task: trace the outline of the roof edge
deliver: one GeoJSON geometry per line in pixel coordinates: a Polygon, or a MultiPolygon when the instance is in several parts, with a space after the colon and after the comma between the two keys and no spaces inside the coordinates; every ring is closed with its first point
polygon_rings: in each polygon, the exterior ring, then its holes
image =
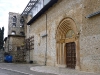
{"type": "Polygon", "coordinates": [[[26,24],[29,25],[30,25],[38,18],[45,12],[54,4],[59,0],[51,0],[48,4],[43,7],[32,19],[26,24]]]}

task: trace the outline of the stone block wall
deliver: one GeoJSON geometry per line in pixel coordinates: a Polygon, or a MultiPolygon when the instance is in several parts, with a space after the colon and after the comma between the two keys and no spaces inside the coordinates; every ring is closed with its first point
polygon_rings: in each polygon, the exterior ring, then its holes
{"type": "Polygon", "coordinates": [[[24,39],[25,39],[24,35],[25,31],[24,33],[24,27],[21,27],[21,25],[20,21],[21,17],[19,13],[9,12],[9,17],[8,21],[9,19],[8,24],[8,43],[7,41],[8,47],[8,51],[16,51],[18,46],[20,46],[25,42],[24,39]],[[13,21],[13,17],[16,17],[15,21],[14,19],[13,21]],[[15,33],[16,34],[12,34],[13,30],[15,33]]]}
{"type": "Polygon", "coordinates": [[[100,38],[99,40],[100,36],[100,20],[99,22],[100,16],[98,15],[94,16],[90,18],[86,18],[87,16],[91,14],[99,11],[100,10],[99,5],[100,7],[100,1],[98,0],[93,1],[95,0],[87,0],[89,1],[84,0],[83,3],[84,3],[83,7],[82,22],[82,26],[80,38],[80,60],[81,70],[87,71],[90,72],[100,72],[100,45],[99,47],[100,43],[100,38]]]}
{"type": "Polygon", "coordinates": [[[14,31],[16,32],[16,35],[21,35],[20,31],[21,32],[24,32],[24,28],[23,27],[19,27],[21,26],[20,19],[21,17],[19,13],[17,13],[9,12],[9,18],[8,31],[8,35],[13,35],[11,34],[13,30],[14,31]],[[16,16],[16,20],[17,18],[16,22],[16,26],[14,28],[13,26],[13,22],[14,24],[13,20],[13,16],[16,16]]]}
{"type": "Polygon", "coordinates": [[[77,29],[77,35],[79,36],[78,41],[79,39],[79,46],[78,44],[79,54],[80,56],[78,60],[80,61],[79,66],[79,70],[91,72],[99,72],[100,70],[100,52],[99,45],[100,39],[99,41],[100,35],[100,31],[99,27],[100,22],[99,20],[100,16],[96,16],[91,18],[86,18],[86,16],[94,12],[99,10],[99,6],[100,2],[99,0],[65,0],[57,0],[59,1],[50,8],[41,16],[29,26],[28,25],[27,37],[29,36],[33,36],[34,34],[34,47],[33,54],[31,59],[42,65],[44,65],[46,60],[45,57],[46,47],[47,45],[47,65],[54,66],[56,66],[57,63],[56,58],[56,32],[58,26],[62,19],[66,18],[68,17],[73,19],[76,25],[77,29]],[[47,36],[43,37],[42,36],[46,34],[46,23],[47,21],[47,36]],[[47,16],[47,20],[46,21],[46,16],[47,16]],[[46,39],[47,37],[47,41],[46,43],[46,39]]]}
{"type": "Polygon", "coordinates": [[[24,37],[15,37],[13,36],[9,38],[9,44],[8,42],[9,46],[9,50],[14,51],[16,51],[18,46],[20,46],[24,44],[24,37]]]}
{"type": "Polygon", "coordinates": [[[33,36],[34,34],[34,44],[33,57],[33,61],[37,61],[37,63],[44,65],[46,60],[45,58],[46,56],[45,57],[46,47],[46,37],[47,37],[47,65],[56,66],[56,62],[57,64],[56,59],[56,31],[59,24],[61,20],[67,17],[69,17],[73,19],[74,20],[75,20],[77,27],[77,31],[79,31],[81,27],[80,27],[82,24],[81,25],[82,21],[82,14],[79,13],[82,13],[82,1],[80,0],[73,0],[75,1],[71,0],[70,1],[64,0],[60,0],[50,8],[47,10],[49,11],[47,11],[35,21],[34,22],[33,24],[27,27],[28,29],[27,33],[28,35],[26,36],[33,36]],[[42,37],[42,36],[46,34],[46,23],[47,21],[47,35],[48,36],[42,37]],[[46,21],[46,16],[47,16],[47,20],[46,21]]]}

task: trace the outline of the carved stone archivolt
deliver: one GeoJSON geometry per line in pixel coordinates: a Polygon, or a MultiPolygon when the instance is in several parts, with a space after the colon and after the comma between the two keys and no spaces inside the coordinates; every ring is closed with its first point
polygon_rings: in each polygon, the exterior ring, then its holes
{"type": "Polygon", "coordinates": [[[75,23],[73,19],[69,18],[64,18],[59,24],[57,28],[56,35],[56,51],[57,55],[56,53],[57,57],[57,64],[58,66],[62,66],[66,67],[67,66],[66,61],[67,60],[66,57],[66,45],[65,47],[66,43],[75,42],[76,50],[75,48],[76,52],[76,66],[74,67],[78,67],[77,66],[79,67],[79,45],[78,41],[79,42],[77,38],[76,40],[77,35],[77,31],[75,23]]]}

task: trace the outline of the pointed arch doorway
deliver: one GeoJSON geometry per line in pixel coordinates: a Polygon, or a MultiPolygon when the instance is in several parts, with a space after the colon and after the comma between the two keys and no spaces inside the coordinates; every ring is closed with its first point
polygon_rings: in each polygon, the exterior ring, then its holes
{"type": "Polygon", "coordinates": [[[60,23],[58,27],[57,26],[56,39],[56,46],[57,60],[57,65],[61,67],[73,68],[76,69],[74,68],[79,67],[79,46],[77,45],[79,45],[77,37],[77,32],[75,22],[70,18],[64,18],[60,23]]]}

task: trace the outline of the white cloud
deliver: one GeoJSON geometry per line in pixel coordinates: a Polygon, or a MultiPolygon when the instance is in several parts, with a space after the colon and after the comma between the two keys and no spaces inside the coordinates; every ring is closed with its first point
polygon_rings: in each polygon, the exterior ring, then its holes
{"type": "Polygon", "coordinates": [[[22,13],[27,4],[28,4],[29,0],[0,0],[0,27],[3,27],[4,25],[5,31],[4,35],[6,38],[8,31],[8,15],[9,17],[8,13],[11,12],[22,13]]]}

